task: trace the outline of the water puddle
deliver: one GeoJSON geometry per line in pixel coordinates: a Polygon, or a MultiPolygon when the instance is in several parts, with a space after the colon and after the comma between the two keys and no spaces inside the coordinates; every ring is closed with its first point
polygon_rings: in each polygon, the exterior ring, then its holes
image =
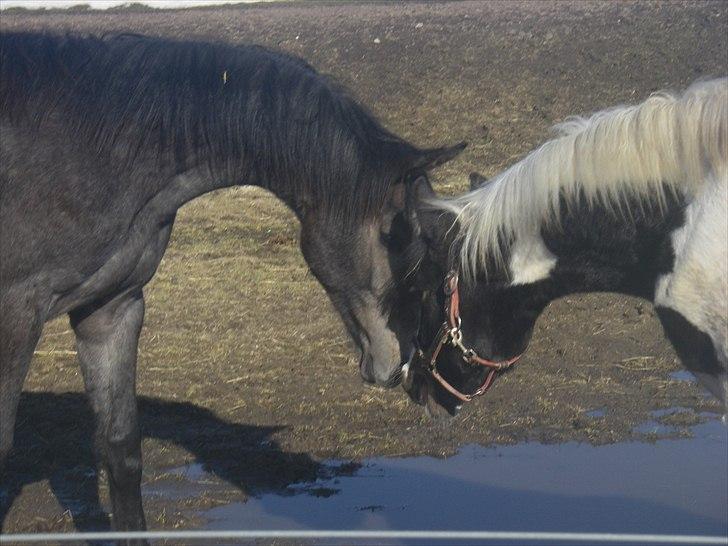
{"type": "Polygon", "coordinates": [[[697,382],[695,376],[687,370],[679,370],[669,374],[670,378],[677,381],[681,381],[695,383],[697,382]]]}
{"type": "Polygon", "coordinates": [[[651,411],[651,415],[653,418],[633,428],[633,432],[654,438],[656,438],[675,435],[679,433],[679,427],[687,422],[703,421],[711,416],[711,414],[696,414],[692,408],[678,407],[651,411]]]}
{"type": "MultiPolygon", "coordinates": [[[[630,442],[600,446],[576,443],[545,445],[534,443],[488,448],[473,445],[462,448],[457,455],[444,459],[428,457],[369,459],[348,475],[337,475],[336,466],[348,463],[330,460],[331,477],[290,486],[285,494],[261,494],[241,503],[231,503],[201,513],[209,529],[472,530],[546,531],[728,535],[728,428],[714,419],[692,427],[692,439],[662,439],[652,442],[630,442]]],[[[197,480],[205,480],[205,473],[197,466],[186,471],[197,480]]],[[[656,420],[680,411],[682,407],[653,413],[656,420]]]]}

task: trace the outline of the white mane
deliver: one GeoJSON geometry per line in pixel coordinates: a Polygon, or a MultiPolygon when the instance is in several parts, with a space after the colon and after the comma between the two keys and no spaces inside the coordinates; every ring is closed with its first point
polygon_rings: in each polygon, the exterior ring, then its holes
{"type": "Polygon", "coordinates": [[[559,136],[543,145],[480,188],[451,200],[436,200],[434,206],[456,213],[462,247],[461,264],[463,272],[474,276],[490,260],[502,261],[500,241],[512,241],[519,236],[537,234],[543,224],[558,222],[561,196],[571,200],[581,194],[592,204],[598,202],[609,207],[621,208],[628,196],[655,196],[661,203],[665,186],[688,196],[694,194],[711,172],[719,179],[728,177],[728,77],[694,84],[681,95],[658,92],[637,106],[623,106],[599,112],[588,118],[572,118],[556,126],[559,136]]]}

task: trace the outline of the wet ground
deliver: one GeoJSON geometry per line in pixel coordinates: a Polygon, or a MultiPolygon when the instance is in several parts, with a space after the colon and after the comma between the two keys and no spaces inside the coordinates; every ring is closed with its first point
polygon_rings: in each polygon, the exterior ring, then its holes
{"type": "MultiPolygon", "coordinates": [[[[553,489],[522,488],[553,499],[591,493],[615,484],[601,478],[602,456],[624,462],[657,455],[658,437],[689,438],[720,409],[683,375],[648,303],[607,294],[569,297],[554,303],[539,320],[531,348],[518,367],[450,424],[432,423],[400,391],[377,391],[361,384],[344,331],[324,294],[306,268],[298,250],[298,225],[290,212],[263,191],[246,188],[213,193],[181,209],[168,252],[146,292],[148,305],[139,358],[139,390],[143,431],[145,506],[151,528],[186,528],[256,519],[256,513],[313,526],[285,504],[313,499],[310,495],[278,496],[292,485],[321,478],[324,491],[336,478],[347,485],[330,499],[370,509],[341,516],[347,522],[396,521],[397,496],[359,497],[353,483],[367,484],[369,470],[395,476],[427,476],[447,491],[447,475],[483,494],[508,489],[520,501],[521,460],[568,457],[570,448],[592,465],[564,479],[585,490],[560,488],[555,472],[553,489]],[[497,459],[517,461],[496,473],[504,482],[490,482],[486,466],[497,459]],[[204,469],[205,474],[179,477],[180,468],[204,469]],[[442,457],[459,453],[455,459],[411,459],[418,456],[442,457]],[[464,459],[478,461],[458,475],[464,459]],[[331,468],[330,460],[357,462],[331,468]]],[[[643,99],[653,90],[684,87],[697,78],[728,74],[728,6],[722,2],[591,3],[587,2],[307,3],[159,12],[128,10],[98,13],[1,14],[1,29],[44,28],[89,32],[130,31],[169,36],[257,43],[295,53],[343,82],[391,128],[420,145],[470,141],[467,152],[435,175],[436,188],[446,194],[464,190],[471,169],[491,175],[549,137],[548,127],[567,116],[643,99]]],[[[107,493],[103,478],[99,496],[89,443],[92,433],[69,326],[64,318],[49,324],[37,350],[21,403],[15,453],[1,487],[0,514],[5,532],[104,528],[107,493]]],[[[604,494],[696,516],[709,532],[717,521],[666,497],[677,487],[665,489],[663,500],[605,488],[604,494]]],[[[675,465],[708,449],[698,440],[669,440],[684,450],[673,459],[675,465]]],[[[645,474],[659,488],[660,472],[645,474]]],[[[705,511],[726,502],[719,494],[705,511]]]]}

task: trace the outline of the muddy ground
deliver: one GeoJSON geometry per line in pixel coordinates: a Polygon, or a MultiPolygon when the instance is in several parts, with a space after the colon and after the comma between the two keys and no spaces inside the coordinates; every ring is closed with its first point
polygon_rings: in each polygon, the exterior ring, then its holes
{"type": "MultiPolygon", "coordinates": [[[[649,303],[608,294],[570,297],[553,304],[539,320],[530,350],[515,370],[501,379],[487,397],[472,404],[447,425],[433,423],[397,389],[385,392],[362,385],[345,333],[323,291],[308,272],[297,246],[298,225],[291,213],[262,190],[246,188],[216,192],[194,201],[180,211],[169,249],[147,291],[147,317],[140,348],[138,381],[144,437],[144,483],[149,491],[174,468],[197,460],[220,479],[222,486],[173,499],[148,494],[145,503],[150,528],[199,526],[198,509],[316,476],[323,458],[357,459],[377,455],[449,454],[465,443],[510,443],[528,439],[550,442],[572,440],[604,443],[645,436],[631,430],[655,409],[678,407],[683,409],[664,418],[681,429],[719,410],[692,384],[670,375],[680,368],[649,303]]],[[[463,190],[471,169],[492,175],[549,137],[549,126],[571,114],[583,114],[620,103],[640,101],[659,88],[681,89],[696,79],[728,73],[728,4],[721,2],[590,3],[582,2],[305,3],[174,11],[129,10],[86,13],[2,13],[1,29],[51,29],[90,32],[129,31],[167,36],[257,43],[295,53],[343,82],[392,129],[422,146],[469,140],[465,154],[435,174],[436,187],[447,194],[463,190]]],[[[108,506],[103,478],[99,503],[90,447],[91,422],[66,318],[48,324],[25,386],[17,428],[16,449],[3,484],[4,532],[87,529],[105,525],[99,506],[108,506]]]]}

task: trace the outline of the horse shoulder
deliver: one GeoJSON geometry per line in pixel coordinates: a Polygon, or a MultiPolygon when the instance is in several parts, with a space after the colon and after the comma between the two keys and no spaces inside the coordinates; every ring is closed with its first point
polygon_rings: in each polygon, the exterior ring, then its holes
{"type": "Polygon", "coordinates": [[[3,235],[0,245],[3,274],[3,291],[14,285],[26,286],[32,276],[32,285],[51,295],[50,317],[63,313],[76,306],[113,291],[142,286],[154,273],[165,250],[176,211],[181,204],[206,191],[205,181],[198,177],[165,175],[151,162],[139,161],[127,169],[85,146],[71,142],[50,122],[42,131],[3,123],[1,128],[3,141],[0,175],[2,194],[0,225],[3,235]]]}

